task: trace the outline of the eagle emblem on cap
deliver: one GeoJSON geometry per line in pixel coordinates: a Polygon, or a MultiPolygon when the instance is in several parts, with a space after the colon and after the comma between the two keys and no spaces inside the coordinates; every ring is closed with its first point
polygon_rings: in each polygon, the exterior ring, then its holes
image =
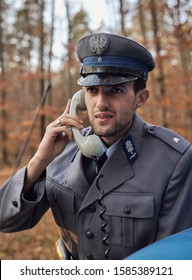
{"type": "Polygon", "coordinates": [[[91,37],[89,41],[89,46],[91,51],[96,53],[97,55],[101,55],[108,50],[109,46],[109,38],[105,35],[95,35],[91,37]]]}

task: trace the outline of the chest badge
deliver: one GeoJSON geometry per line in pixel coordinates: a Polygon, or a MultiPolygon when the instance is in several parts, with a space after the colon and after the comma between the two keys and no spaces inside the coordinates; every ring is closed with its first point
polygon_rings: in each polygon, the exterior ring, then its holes
{"type": "Polygon", "coordinates": [[[130,136],[126,137],[124,142],[123,145],[124,150],[127,156],[129,162],[133,162],[138,156],[138,154],[134,145],[134,143],[131,136],[129,135],[130,136]]]}

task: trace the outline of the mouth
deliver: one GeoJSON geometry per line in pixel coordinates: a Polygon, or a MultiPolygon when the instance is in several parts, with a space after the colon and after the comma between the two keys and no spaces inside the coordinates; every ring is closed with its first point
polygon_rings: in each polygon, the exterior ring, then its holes
{"type": "Polygon", "coordinates": [[[95,114],[95,116],[96,119],[104,120],[113,118],[113,115],[108,113],[99,113],[95,114]]]}

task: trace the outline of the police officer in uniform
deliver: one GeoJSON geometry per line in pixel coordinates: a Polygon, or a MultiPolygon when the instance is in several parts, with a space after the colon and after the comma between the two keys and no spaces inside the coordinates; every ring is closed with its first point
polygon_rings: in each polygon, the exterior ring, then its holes
{"type": "Polygon", "coordinates": [[[148,124],[136,113],[137,109],[142,107],[146,102],[149,96],[149,91],[146,87],[149,72],[153,70],[155,65],[152,55],[142,46],[136,42],[124,37],[113,34],[103,33],[96,33],[81,38],[76,45],[76,53],[82,65],[78,83],[85,91],[85,101],[91,126],[84,129],[82,121],[77,114],[69,114],[70,100],[63,114],[48,126],[37,151],[29,163],[8,180],[0,190],[0,231],[5,232],[19,231],[31,228],[36,225],[47,210],[51,208],[55,221],[61,232],[61,237],[70,256],[74,259],[123,259],[134,252],[145,246],[172,234],[183,230],[192,226],[192,219],[190,213],[192,213],[192,149],[190,143],[174,132],[162,127],[148,124]],[[103,166],[99,167],[99,159],[88,158],[82,154],[73,138],[71,127],[77,128],[84,135],[96,134],[101,141],[105,157],[103,166]]]}

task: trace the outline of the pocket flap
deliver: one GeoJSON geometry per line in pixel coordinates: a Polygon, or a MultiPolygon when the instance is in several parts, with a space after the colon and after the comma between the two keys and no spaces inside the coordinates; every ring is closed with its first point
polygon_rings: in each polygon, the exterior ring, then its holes
{"type": "Polygon", "coordinates": [[[109,194],[103,199],[103,203],[106,207],[106,211],[105,214],[109,216],[118,216],[122,217],[139,218],[150,218],[154,216],[154,199],[153,194],[146,194],[140,193],[142,194],[123,193],[115,192],[111,194],[109,194]]]}

